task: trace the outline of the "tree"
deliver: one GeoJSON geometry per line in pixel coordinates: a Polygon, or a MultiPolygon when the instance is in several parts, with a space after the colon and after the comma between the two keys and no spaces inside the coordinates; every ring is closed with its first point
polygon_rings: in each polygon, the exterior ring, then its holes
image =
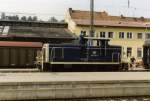
{"type": "Polygon", "coordinates": [[[34,21],[38,21],[38,17],[37,16],[33,16],[32,20],[34,21]]]}
{"type": "Polygon", "coordinates": [[[57,23],[58,21],[55,17],[51,17],[48,21],[53,23],[57,23]]]}
{"type": "Polygon", "coordinates": [[[33,19],[30,15],[27,20],[29,21],[33,21],[33,19]]]}
{"type": "Polygon", "coordinates": [[[11,20],[18,21],[19,20],[19,16],[17,15],[13,15],[15,16],[10,16],[8,17],[10,21],[11,20]]]}
{"type": "Polygon", "coordinates": [[[66,21],[64,20],[59,21],[62,23],[63,23],[66,21]]]}
{"type": "Polygon", "coordinates": [[[6,20],[6,16],[4,12],[2,12],[1,16],[1,20],[6,20]]]}
{"type": "Polygon", "coordinates": [[[18,21],[19,20],[19,16],[17,15],[15,15],[15,20],[18,21]]]}
{"type": "Polygon", "coordinates": [[[22,16],[21,19],[21,21],[27,21],[27,17],[26,16],[22,16]]]}

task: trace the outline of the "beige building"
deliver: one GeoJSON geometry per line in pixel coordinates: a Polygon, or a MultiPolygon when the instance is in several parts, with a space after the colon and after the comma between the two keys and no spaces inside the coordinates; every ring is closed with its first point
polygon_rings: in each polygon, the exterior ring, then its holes
{"type": "MultiPolygon", "coordinates": [[[[145,40],[146,40],[150,39],[150,19],[142,17],[138,18],[130,17],[124,17],[123,15],[119,16],[112,16],[110,15],[106,12],[95,12],[94,15],[94,21],[95,37],[104,38],[109,38],[110,40],[110,44],[113,45],[121,45],[122,47],[123,52],[122,57],[123,60],[128,60],[132,57],[136,57],[136,61],[142,61],[143,53],[143,47],[145,40]]],[[[71,7],[68,11],[66,18],[67,19],[65,19],[68,24],[68,28],[79,37],[80,33],[86,33],[86,35],[88,35],[90,30],[90,12],[88,11],[72,10],[72,8],[71,7]]]]}

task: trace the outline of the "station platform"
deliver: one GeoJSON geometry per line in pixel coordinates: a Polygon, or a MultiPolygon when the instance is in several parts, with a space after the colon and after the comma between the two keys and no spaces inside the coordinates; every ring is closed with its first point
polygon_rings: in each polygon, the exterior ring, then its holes
{"type": "Polygon", "coordinates": [[[3,68],[3,70],[1,66],[0,73],[15,73],[22,72],[20,73],[25,72],[39,72],[39,69],[37,68],[29,68],[23,69],[15,68],[11,68],[7,67],[9,68],[3,68]]]}
{"type": "Polygon", "coordinates": [[[85,98],[112,97],[120,97],[125,96],[123,97],[136,96],[150,96],[150,73],[148,72],[96,72],[90,73],[92,72],[88,73],[0,73],[0,100],[30,100],[56,99],[81,98],[85,98]]]}

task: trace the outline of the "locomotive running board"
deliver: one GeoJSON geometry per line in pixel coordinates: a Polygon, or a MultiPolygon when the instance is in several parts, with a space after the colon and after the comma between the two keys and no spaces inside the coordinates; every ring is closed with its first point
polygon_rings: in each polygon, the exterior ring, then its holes
{"type": "Polygon", "coordinates": [[[82,64],[80,65],[84,64],[95,65],[112,65],[110,64],[117,65],[121,63],[119,62],[50,62],[50,64],[75,64],[73,65],[82,64]]]}

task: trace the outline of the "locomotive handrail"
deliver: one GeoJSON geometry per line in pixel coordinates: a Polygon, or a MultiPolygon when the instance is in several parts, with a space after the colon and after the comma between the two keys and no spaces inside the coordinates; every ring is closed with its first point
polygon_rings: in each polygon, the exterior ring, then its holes
{"type": "Polygon", "coordinates": [[[62,49],[61,53],[62,51],[61,58],[64,58],[64,47],[52,47],[52,49],[50,55],[50,62],[53,62],[53,58],[56,58],[54,56],[56,55],[52,53],[55,53],[55,49],[58,48],[62,49]]]}
{"type": "Polygon", "coordinates": [[[52,47],[50,55],[50,62],[53,62],[53,53],[54,47],[52,47]]]}

